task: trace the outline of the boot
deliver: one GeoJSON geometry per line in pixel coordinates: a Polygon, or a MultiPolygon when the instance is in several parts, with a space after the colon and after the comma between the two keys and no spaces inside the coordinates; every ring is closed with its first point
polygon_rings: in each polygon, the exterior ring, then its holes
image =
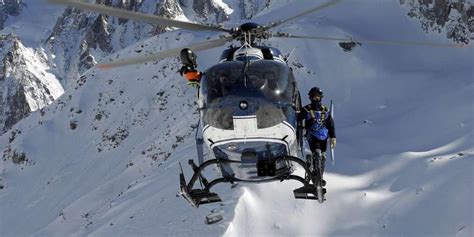
{"type": "Polygon", "coordinates": [[[326,152],[322,152],[321,156],[322,158],[322,163],[321,165],[322,173],[324,173],[325,167],[326,156],[326,152]]]}
{"type": "Polygon", "coordinates": [[[317,169],[321,168],[321,173],[320,171],[321,177],[321,185],[324,186],[326,185],[326,181],[323,179],[323,175],[324,173],[326,156],[325,152],[320,152],[322,151],[318,149],[317,148],[313,154],[313,166],[316,170],[317,169]],[[319,167],[318,162],[319,159],[321,159],[321,167],[319,167]]]}
{"type": "Polygon", "coordinates": [[[313,158],[312,155],[307,155],[306,158],[306,165],[309,166],[307,167],[311,169],[312,165],[313,161],[312,163],[313,158]]]}
{"type": "MultiPolygon", "coordinates": [[[[325,166],[326,157],[326,153],[324,152],[323,151],[321,155],[322,159],[321,168],[321,173],[324,174],[325,166]]],[[[322,186],[326,186],[326,182],[323,178],[321,182],[322,186]]]]}

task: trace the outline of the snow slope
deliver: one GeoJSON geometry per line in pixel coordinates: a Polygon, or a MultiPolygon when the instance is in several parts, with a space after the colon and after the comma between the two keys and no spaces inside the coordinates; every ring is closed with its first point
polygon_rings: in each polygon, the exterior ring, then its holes
{"type": "MultiPolygon", "coordinates": [[[[291,199],[291,192],[295,184],[250,186],[239,201],[234,219],[225,234],[231,236],[275,235],[346,236],[473,236],[473,152],[474,148],[473,125],[473,49],[443,49],[362,45],[352,53],[352,57],[339,51],[330,44],[321,43],[296,52],[301,62],[317,62],[308,69],[316,72],[317,82],[310,82],[311,78],[303,79],[303,85],[320,85],[336,103],[336,118],[338,141],[336,166],[329,166],[327,202],[321,205],[291,199]],[[311,47],[315,56],[304,54],[311,47]]],[[[418,23],[406,19],[395,3],[386,1],[382,3],[357,6],[353,3],[347,3],[328,10],[320,21],[314,20],[317,29],[304,28],[306,32],[317,32],[321,30],[318,22],[328,22],[356,38],[399,39],[429,39],[416,28],[418,23]],[[352,14],[340,15],[336,12],[349,12],[352,14]]],[[[444,41],[437,35],[429,35],[432,40],[444,41]]],[[[334,27],[328,29],[334,32],[334,27]]]]}
{"type": "Polygon", "coordinates": [[[57,80],[54,74],[50,73],[51,67],[49,67],[46,55],[41,49],[35,49],[24,47],[18,37],[10,34],[11,35],[0,35],[0,54],[2,58],[0,65],[0,133],[4,133],[9,129],[17,122],[28,115],[31,111],[35,111],[44,107],[51,103],[52,101],[61,96],[64,91],[61,85],[57,80]]]}
{"type": "Polygon", "coordinates": [[[6,27],[2,30],[2,33],[12,33],[19,36],[26,47],[37,47],[45,41],[50,36],[53,26],[63,10],[62,8],[57,6],[46,4],[46,2],[42,0],[24,0],[20,1],[26,5],[22,8],[22,12],[17,16],[10,16],[7,20],[5,24],[6,27]]]}
{"type": "MultiPolygon", "coordinates": [[[[473,236],[473,179],[474,163],[473,48],[438,49],[434,48],[363,45],[348,53],[342,51],[336,43],[272,39],[268,42],[286,52],[297,47],[291,61],[303,96],[312,85],[325,89],[326,101],[335,100],[338,142],[335,166],[327,165],[328,199],[324,204],[294,199],[291,191],[300,185],[291,181],[258,185],[239,184],[234,188],[224,184],[216,186],[225,202],[193,209],[181,198],[177,196],[179,163],[195,157],[193,138],[197,121],[195,109],[195,89],[187,87],[178,74],[179,62],[176,58],[106,71],[91,69],[58,100],[48,107],[29,116],[0,138],[4,156],[0,163],[0,220],[0,236],[219,236],[473,236]],[[211,213],[222,213],[224,220],[214,225],[204,225],[204,217],[211,213]],[[23,153],[25,158],[16,164],[11,159],[23,153]]],[[[283,26],[279,29],[296,34],[340,36],[352,35],[356,38],[399,39],[445,41],[439,34],[423,34],[418,23],[405,17],[406,13],[397,1],[382,1],[344,2],[335,7],[283,26]]],[[[138,43],[112,56],[116,58],[199,42],[215,34],[174,31],[138,43]]],[[[259,22],[269,21],[276,16],[290,15],[289,6],[295,11],[317,4],[309,0],[278,2],[257,16],[259,22]]],[[[201,70],[216,62],[222,48],[197,53],[201,70]]],[[[185,173],[192,174],[185,165],[185,173]]]]}
{"type": "Polygon", "coordinates": [[[0,64],[1,68],[0,79],[0,93],[2,98],[0,100],[0,131],[2,133],[9,129],[15,123],[25,117],[31,112],[42,108],[50,103],[61,95],[64,91],[57,79],[54,67],[49,60],[52,56],[47,54],[40,44],[47,36],[53,25],[58,12],[61,8],[50,6],[41,1],[25,0],[27,1],[1,1],[0,6],[0,14],[3,18],[1,27],[5,26],[0,32],[0,50],[2,61],[0,64]],[[12,10],[12,6],[21,6],[19,11],[5,19],[5,16],[12,10]]]}

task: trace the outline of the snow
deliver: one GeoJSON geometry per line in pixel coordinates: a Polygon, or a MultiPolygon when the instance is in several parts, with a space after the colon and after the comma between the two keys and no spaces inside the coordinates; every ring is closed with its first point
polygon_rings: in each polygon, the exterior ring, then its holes
{"type": "Polygon", "coordinates": [[[33,0],[23,0],[22,2],[26,4],[22,12],[19,16],[10,16],[7,20],[5,24],[6,27],[2,30],[2,33],[13,33],[19,36],[25,46],[30,47],[37,47],[49,37],[56,21],[64,9],[59,6],[47,4],[45,1],[33,0]]]}
{"type": "MultiPolygon", "coordinates": [[[[47,64],[46,60],[42,56],[42,52],[37,52],[30,48],[25,48],[22,46],[20,46],[20,50],[22,51],[25,58],[27,68],[26,70],[31,72],[34,75],[43,75],[38,78],[40,85],[46,87],[48,90],[50,95],[55,99],[59,98],[64,92],[64,89],[56,78],[56,76],[48,72],[50,68],[47,64]]],[[[31,111],[35,111],[42,108],[46,106],[45,102],[49,103],[52,101],[43,101],[38,99],[38,95],[36,95],[36,91],[43,90],[42,87],[41,89],[25,91],[27,102],[31,111]]],[[[31,83],[30,86],[31,87],[37,86],[37,84],[31,83]]],[[[21,78],[18,75],[17,78],[21,78]]]]}
{"type": "MultiPolygon", "coordinates": [[[[307,89],[315,85],[324,89],[326,102],[335,101],[337,135],[336,162],[334,166],[327,162],[327,201],[322,204],[313,201],[295,200],[292,191],[300,185],[291,181],[252,185],[240,183],[235,188],[222,184],[215,187],[224,202],[192,209],[185,200],[177,196],[179,161],[183,164],[187,179],[191,173],[186,161],[195,157],[193,125],[197,122],[195,107],[195,93],[176,72],[180,66],[177,58],[109,70],[91,69],[60,98],[41,112],[35,112],[12,129],[22,131],[10,143],[11,131],[0,137],[0,145],[25,153],[28,161],[18,165],[8,159],[0,161],[0,177],[5,188],[0,190],[0,236],[298,236],[473,236],[474,161],[473,48],[435,48],[388,46],[364,44],[350,52],[344,52],[333,42],[272,39],[268,42],[287,53],[296,47],[290,62],[304,65],[293,69],[305,102],[307,89]],[[204,223],[205,215],[221,213],[224,220],[210,226],[204,223]],[[71,129],[70,122],[76,122],[77,128],[71,129]]],[[[357,38],[447,41],[439,35],[423,33],[416,22],[406,19],[406,12],[394,1],[366,2],[345,1],[337,6],[282,26],[278,29],[300,35],[353,36],[357,38]]],[[[177,31],[150,38],[110,56],[112,58],[139,54],[134,49],[144,48],[143,53],[204,41],[211,33],[192,34],[187,31],[177,31]]],[[[277,2],[258,16],[259,22],[268,22],[284,11],[287,3],[296,11],[315,4],[313,0],[277,2]]],[[[198,53],[199,70],[215,64],[223,48],[198,53]]]]}
{"type": "Polygon", "coordinates": [[[229,15],[233,13],[233,9],[232,9],[224,2],[222,1],[224,0],[216,0],[212,1],[218,6],[216,7],[219,7],[223,9],[224,9],[225,14],[229,15]]]}

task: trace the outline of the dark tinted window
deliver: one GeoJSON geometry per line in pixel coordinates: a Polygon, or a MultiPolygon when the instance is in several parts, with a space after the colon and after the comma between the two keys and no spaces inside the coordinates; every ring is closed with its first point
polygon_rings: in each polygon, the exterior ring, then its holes
{"type": "Polygon", "coordinates": [[[294,79],[287,66],[281,63],[269,60],[261,60],[250,63],[247,67],[243,62],[238,62],[234,61],[221,63],[209,69],[204,75],[201,81],[201,96],[202,104],[204,108],[203,113],[204,123],[222,129],[233,129],[232,118],[234,116],[257,115],[258,128],[264,128],[274,126],[283,121],[287,121],[293,124],[294,116],[294,111],[292,107],[293,97],[295,90],[294,79]],[[248,110],[239,110],[238,103],[243,100],[247,101],[250,104],[248,110]]]}
{"type": "Polygon", "coordinates": [[[201,94],[205,99],[207,104],[213,103],[215,100],[228,95],[241,96],[248,96],[266,98],[275,102],[291,103],[292,95],[294,91],[293,78],[291,77],[287,67],[281,63],[269,60],[259,60],[249,64],[247,69],[244,62],[225,62],[217,65],[209,69],[205,74],[202,80],[201,88],[201,94]]]}

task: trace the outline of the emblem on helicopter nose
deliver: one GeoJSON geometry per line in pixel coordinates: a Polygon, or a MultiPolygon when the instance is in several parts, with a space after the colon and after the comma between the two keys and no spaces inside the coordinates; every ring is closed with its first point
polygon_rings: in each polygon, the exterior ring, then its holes
{"type": "Polygon", "coordinates": [[[239,107],[241,110],[245,110],[248,108],[248,104],[247,101],[240,101],[239,103],[239,107]]]}

